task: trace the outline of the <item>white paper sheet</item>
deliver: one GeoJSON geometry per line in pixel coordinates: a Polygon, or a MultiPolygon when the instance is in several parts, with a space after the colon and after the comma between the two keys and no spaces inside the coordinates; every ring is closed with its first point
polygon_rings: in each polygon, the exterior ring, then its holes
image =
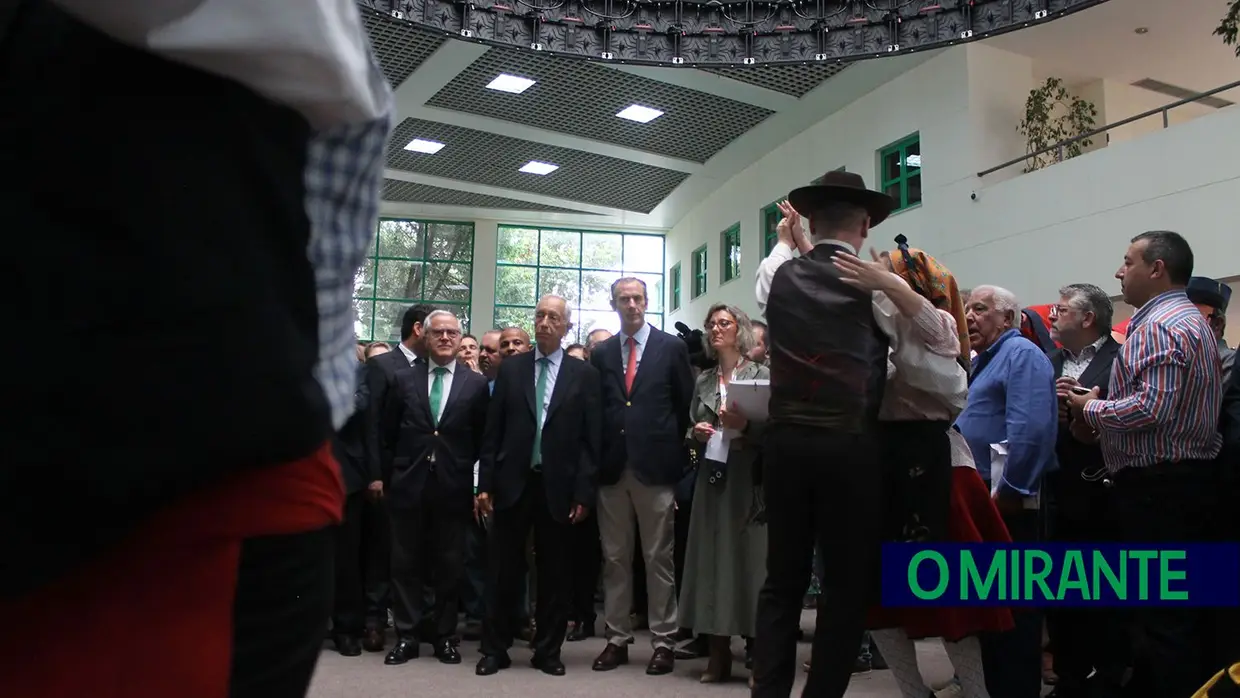
{"type": "Polygon", "coordinates": [[[473,467],[473,484],[474,490],[476,493],[479,483],[479,479],[480,461],[476,461],[473,467]]]}
{"type": "Polygon", "coordinates": [[[730,409],[734,404],[736,408],[748,421],[757,422],[764,422],[768,420],[769,416],[770,384],[769,380],[736,380],[731,382],[727,398],[727,405],[730,409]]]}
{"type": "Polygon", "coordinates": [[[730,438],[726,431],[728,430],[717,429],[709,438],[706,444],[704,456],[705,459],[721,463],[726,463],[728,459],[728,455],[730,438]]]}

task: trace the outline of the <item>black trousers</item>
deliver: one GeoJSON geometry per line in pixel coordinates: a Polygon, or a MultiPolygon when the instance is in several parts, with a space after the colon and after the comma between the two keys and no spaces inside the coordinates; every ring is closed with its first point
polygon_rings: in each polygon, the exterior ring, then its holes
{"type": "Polygon", "coordinates": [[[366,604],[365,611],[365,627],[382,630],[387,627],[388,611],[391,606],[391,526],[388,515],[386,502],[363,497],[360,524],[361,563],[366,604]]]}
{"type": "Polygon", "coordinates": [[[518,605],[519,580],[524,571],[525,544],[532,529],[534,539],[537,582],[535,586],[535,635],[533,644],[535,656],[542,658],[558,658],[566,636],[572,597],[571,570],[568,559],[572,538],[571,526],[553,520],[546,498],[542,474],[530,472],[524,490],[513,506],[493,512],[489,539],[489,569],[487,591],[487,613],[483,623],[482,654],[490,656],[505,656],[512,645],[516,630],[512,621],[512,609],[518,605]]]}
{"type": "MultiPolygon", "coordinates": [[[[1043,684],[1041,670],[1043,614],[1039,609],[1013,608],[1014,629],[1000,633],[982,633],[980,639],[986,686],[990,695],[1008,698],[1039,698],[1043,684]]],[[[1033,543],[1042,539],[1042,517],[1039,510],[1030,509],[1009,513],[1003,513],[1002,517],[1014,543],[1033,543]]]]}
{"type": "Polygon", "coordinates": [[[307,533],[253,538],[242,542],[233,615],[234,625],[229,698],[304,698],[322,646],[324,620],[331,613],[334,571],[332,546],[337,532],[333,527],[307,533]]]}
{"type": "Polygon", "coordinates": [[[467,524],[466,531],[465,570],[461,596],[462,609],[469,620],[481,620],[485,614],[485,588],[487,569],[486,529],[471,518],[467,524]]]}
{"type": "Polygon", "coordinates": [[[595,599],[602,563],[601,541],[596,512],[591,512],[588,518],[572,528],[571,533],[572,600],[571,605],[571,616],[577,623],[592,626],[597,616],[595,599]]]}
{"type": "Polygon", "coordinates": [[[471,516],[468,497],[462,499],[449,493],[443,493],[434,485],[428,483],[423,491],[419,507],[413,509],[389,508],[392,527],[392,553],[391,564],[394,617],[398,638],[419,640],[419,626],[428,607],[427,588],[428,581],[435,594],[431,605],[428,631],[430,641],[439,641],[452,637],[456,630],[460,593],[463,580],[466,531],[471,516]]]}
{"type": "MultiPolygon", "coordinates": [[[[1179,462],[1153,465],[1145,468],[1121,470],[1112,477],[1111,506],[1120,542],[1163,543],[1216,540],[1218,536],[1214,527],[1220,506],[1235,507],[1235,501],[1219,502],[1216,487],[1219,470],[1213,462],[1179,462]]],[[[1133,675],[1128,689],[1135,698],[1158,698],[1193,694],[1222,666],[1211,666],[1214,626],[1211,618],[1215,610],[1155,608],[1134,608],[1130,614],[1133,637],[1133,675]]]]}
{"type": "Polygon", "coordinates": [[[343,521],[335,530],[335,585],[332,618],[333,634],[360,637],[365,625],[366,601],[363,579],[363,569],[361,560],[362,542],[362,520],[365,503],[365,492],[359,492],[346,496],[343,521]]]}
{"type": "MultiPolygon", "coordinates": [[[[1067,689],[1082,689],[1088,677],[1096,670],[1098,674],[1092,682],[1118,686],[1131,660],[1131,644],[1124,621],[1124,615],[1118,609],[1096,608],[1048,608],[1046,622],[1054,660],[1054,669],[1061,685],[1067,689]]],[[[1082,478],[1080,469],[1063,469],[1047,475],[1043,490],[1050,498],[1048,538],[1056,542],[1093,542],[1113,540],[1115,535],[1112,516],[1109,510],[1109,493],[1102,481],[1088,481],[1082,478]]]]}
{"type": "Polygon", "coordinates": [[[788,698],[798,671],[796,654],[803,598],[810,576],[815,540],[829,560],[821,584],[823,597],[818,607],[811,668],[803,694],[815,698],[840,698],[847,689],[864,630],[867,605],[876,600],[881,547],[881,528],[870,523],[883,515],[882,478],[877,449],[870,435],[853,435],[794,425],[773,424],[768,431],[764,458],[768,535],[767,578],[758,598],[757,633],[753,650],[755,688],[752,698],[788,698]]]}

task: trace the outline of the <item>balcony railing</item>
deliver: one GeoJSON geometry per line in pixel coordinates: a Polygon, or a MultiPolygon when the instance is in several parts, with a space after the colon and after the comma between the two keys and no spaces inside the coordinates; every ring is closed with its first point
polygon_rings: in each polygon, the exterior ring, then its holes
{"type": "Polygon", "coordinates": [[[1236,81],[1121,120],[1061,141],[1038,151],[1028,153],[978,173],[979,178],[1018,164],[1023,163],[1042,155],[1053,152],[1057,153],[1056,159],[1060,162],[1064,160],[1065,148],[1073,143],[1099,135],[1120,127],[1155,116],[1161,115],[1164,130],[1169,126],[1169,112],[1184,105],[1196,102],[1223,92],[1240,87],[1240,81],[1236,81]]]}

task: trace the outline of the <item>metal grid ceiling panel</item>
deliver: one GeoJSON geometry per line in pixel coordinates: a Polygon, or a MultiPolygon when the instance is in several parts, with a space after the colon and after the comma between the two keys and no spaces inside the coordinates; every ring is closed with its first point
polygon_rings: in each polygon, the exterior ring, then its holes
{"type": "Polygon", "coordinates": [[[622,72],[600,64],[496,47],[484,54],[429,100],[428,106],[478,114],[701,163],[775,112],[764,108],[622,72]],[[486,85],[502,72],[536,80],[537,84],[518,95],[485,89],[486,85]],[[618,111],[635,104],[661,110],[665,114],[644,125],[616,117],[618,111]]]}
{"type": "Polygon", "coordinates": [[[403,121],[395,130],[388,146],[387,164],[395,169],[533,193],[648,214],[687,177],[686,173],[566,148],[548,145],[451,125],[409,118],[403,121]],[[445,147],[432,156],[405,150],[404,146],[415,137],[444,143],[445,147]],[[560,169],[543,176],[519,172],[519,168],[533,160],[558,165],[560,169]]]}
{"type": "Polygon", "coordinates": [[[384,75],[393,88],[399,87],[444,41],[444,37],[419,31],[405,23],[392,21],[365,8],[359,8],[375,55],[384,75]]]}
{"type": "Polygon", "coordinates": [[[726,68],[704,67],[699,69],[735,80],[798,97],[802,97],[810,91],[848,67],[848,64],[834,64],[825,64],[761,66],[753,68],[726,68]]]}
{"type": "Polygon", "coordinates": [[[481,208],[573,213],[584,215],[594,215],[589,213],[566,208],[527,202],[514,199],[473,193],[392,179],[385,179],[382,196],[383,201],[406,203],[416,203],[481,208]]]}

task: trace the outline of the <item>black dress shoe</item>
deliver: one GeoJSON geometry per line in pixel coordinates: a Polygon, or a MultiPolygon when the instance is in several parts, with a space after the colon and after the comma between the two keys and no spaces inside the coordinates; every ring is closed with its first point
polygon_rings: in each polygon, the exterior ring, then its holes
{"type": "Polygon", "coordinates": [[[362,651],[360,640],[354,636],[346,635],[336,635],[333,639],[335,645],[338,652],[343,656],[351,657],[360,655],[362,651]]]}
{"type": "Polygon", "coordinates": [[[570,642],[575,642],[584,640],[596,636],[595,629],[593,623],[587,623],[579,622],[566,634],[566,640],[570,642]]]}
{"type": "Polygon", "coordinates": [[[400,639],[392,650],[389,652],[384,661],[385,665],[400,665],[419,657],[419,647],[417,641],[410,639],[400,639]]]}
{"type": "Polygon", "coordinates": [[[554,676],[564,676],[566,672],[565,664],[558,658],[541,658],[536,655],[530,660],[531,666],[541,671],[546,674],[554,676]]]}
{"type": "Polygon", "coordinates": [[[372,627],[366,630],[365,635],[362,641],[362,647],[368,652],[379,652],[383,651],[385,643],[384,632],[376,628],[372,627]]]}
{"type": "Polygon", "coordinates": [[[506,655],[501,656],[485,655],[479,661],[476,666],[476,675],[481,676],[493,675],[497,673],[501,670],[511,667],[511,659],[506,655]]]}
{"type": "Polygon", "coordinates": [[[441,663],[448,664],[461,664],[462,658],[456,646],[450,640],[444,639],[433,644],[434,650],[434,655],[441,663]]]}

